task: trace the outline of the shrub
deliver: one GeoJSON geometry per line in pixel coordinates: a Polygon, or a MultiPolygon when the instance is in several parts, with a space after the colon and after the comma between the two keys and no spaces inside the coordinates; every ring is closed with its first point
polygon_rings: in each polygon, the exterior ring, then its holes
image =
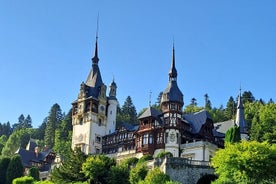
{"type": "Polygon", "coordinates": [[[15,178],[12,183],[13,184],[33,184],[34,183],[34,179],[32,177],[28,176],[23,176],[25,177],[15,178]]]}

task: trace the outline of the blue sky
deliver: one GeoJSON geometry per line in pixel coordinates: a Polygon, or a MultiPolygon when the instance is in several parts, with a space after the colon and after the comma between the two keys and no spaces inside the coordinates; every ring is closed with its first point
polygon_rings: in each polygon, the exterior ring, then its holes
{"type": "Polygon", "coordinates": [[[58,103],[64,112],[68,112],[72,103],[77,97],[81,82],[85,81],[91,67],[91,57],[93,56],[98,12],[100,14],[99,29],[99,65],[104,83],[109,85],[114,77],[118,87],[117,95],[121,105],[129,94],[138,112],[148,105],[150,90],[152,94],[152,101],[155,102],[158,94],[166,88],[168,81],[168,74],[171,62],[173,39],[175,44],[176,64],[178,72],[178,84],[184,95],[184,101],[185,105],[189,104],[192,97],[196,98],[200,106],[204,104],[204,94],[207,92],[214,107],[226,104],[230,96],[237,96],[240,84],[243,90],[250,90],[256,98],[261,98],[267,101],[271,98],[276,100],[276,86],[274,81],[276,77],[275,63],[276,53],[276,1],[270,0],[261,1],[257,0],[234,0],[228,1],[215,0],[189,1],[185,0],[165,1],[144,0],[136,1],[123,0],[119,1],[103,1],[88,0],[76,1],[70,0],[48,1],[26,0],[28,1],[12,0],[0,2],[0,122],[4,123],[8,121],[15,124],[20,114],[31,115],[35,127],[40,125],[54,103],[58,103]]]}

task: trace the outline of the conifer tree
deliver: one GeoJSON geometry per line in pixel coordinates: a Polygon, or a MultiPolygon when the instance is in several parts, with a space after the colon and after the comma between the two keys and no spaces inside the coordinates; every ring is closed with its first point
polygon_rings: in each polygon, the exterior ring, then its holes
{"type": "Polygon", "coordinates": [[[4,157],[0,159],[0,182],[1,184],[5,184],[6,182],[6,174],[7,170],[10,160],[10,158],[8,157],[4,157]]]}
{"type": "Polygon", "coordinates": [[[22,164],[21,159],[19,155],[16,155],[12,157],[7,168],[6,179],[6,184],[11,184],[13,179],[18,178],[24,175],[23,174],[24,169],[22,164]]]}
{"type": "Polygon", "coordinates": [[[87,156],[79,149],[81,148],[77,148],[73,151],[74,150],[70,150],[68,157],[68,158],[65,159],[59,167],[54,168],[51,174],[51,178],[54,182],[55,183],[68,183],[78,181],[86,181],[87,179],[84,174],[85,173],[81,172],[82,168],[82,164],[86,161],[87,156]]]}
{"type": "Polygon", "coordinates": [[[236,107],[236,105],[233,97],[231,96],[228,101],[225,109],[225,115],[227,118],[229,120],[233,118],[235,113],[236,107]]]}
{"type": "Polygon", "coordinates": [[[52,148],[54,145],[55,135],[55,131],[57,127],[59,127],[60,124],[63,118],[62,112],[60,107],[57,103],[52,106],[48,116],[47,121],[46,127],[44,140],[47,147],[52,148]]]}
{"type": "Polygon", "coordinates": [[[130,96],[128,96],[125,101],[120,111],[117,111],[120,113],[119,116],[118,120],[122,122],[128,122],[126,123],[136,124],[137,122],[137,114],[136,109],[134,105],[130,96]]]}
{"type": "Polygon", "coordinates": [[[235,126],[231,128],[228,130],[227,131],[225,135],[225,142],[228,143],[226,142],[231,143],[235,143],[240,141],[241,139],[240,133],[240,129],[239,127],[235,125],[235,126]]]}

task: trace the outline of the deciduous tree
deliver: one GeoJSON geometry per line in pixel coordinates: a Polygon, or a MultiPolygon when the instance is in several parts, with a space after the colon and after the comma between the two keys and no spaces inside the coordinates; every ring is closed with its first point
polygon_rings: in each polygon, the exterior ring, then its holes
{"type": "Polygon", "coordinates": [[[265,142],[261,143],[254,141],[250,142],[246,141],[241,141],[240,143],[232,144],[226,144],[225,149],[221,149],[215,153],[215,155],[212,160],[212,165],[215,169],[215,173],[219,175],[219,179],[214,182],[217,183],[227,183],[231,184],[242,183],[252,184],[261,183],[275,183],[276,181],[275,168],[276,170],[276,145],[271,145],[265,142]]]}
{"type": "Polygon", "coordinates": [[[115,160],[108,157],[104,155],[92,155],[94,156],[89,156],[86,161],[82,166],[82,170],[85,174],[86,177],[88,177],[91,183],[100,184],[106,184],[108,183],[108,179],[109,173],[111,167],[116,165],[116,164],[115,160]]]}

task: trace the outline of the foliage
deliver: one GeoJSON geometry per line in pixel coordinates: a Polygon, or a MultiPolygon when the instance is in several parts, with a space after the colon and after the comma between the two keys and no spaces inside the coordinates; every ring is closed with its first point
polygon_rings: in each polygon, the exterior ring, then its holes
{"type": "Polygon", "coordinates": [[[17,178],[12,181],[12,184],[33,184],[34,183],[34,179],[30,176],[22,176],[24,177],[17,178]]]}
{"type": "Polygon", "coordinates": [[[141,181],[144,180],[148,172],[148,169],[146,165],[144,164],[146,163],[137,163],[136,167],[131,168],[130,172],[129,179],[130,184],[138,184],[140,180],[141,181]]]}
{"type": "Polygon", "coordinates": [[[210,110],[207,111],[210,113],[210,114],[212,118],[213,122],[222,122],[228,120],[227,116],[225,114],[225,109],[224,111],[223,106],[220,106],[220,108],[214,108],[210,110]]]}
{"type": "Polygon", "coordinates": [[[200,178],[197,182],[197,184],[211,184],[211,182],[216,180],[218,177],[216,175],[212,174],[206,174],[200,178]]]}
{"type": "Polygon", "coordinates": [[[137,124],[137,116],[136,107],[134,105],[130,96],[128,96],[125,101],[122,107],[120,108],[118,108],[117,115],[117,123],[122,124],[120,123],[126,122],[132,124],[137,124]]]}
{"type": "Polygon", "coordinates": [[[57,128],[55,132],[55,137],[54,148],[53,148],[55,152],[56,153],[60,154],[63,158],[66,158],[68,153],[70,152],[71,147],[72,129],[72,110],[70,110],[62,121],[60,127],[57,128]]]}
{"type": "Polygon", "coordinates": [[[141,183],[142,184],[166,184],[166,182],[170,181],[170,177],[162,172],[161,172],[159,168],[154,168],[154,169],[149,171],[146,176],[143,182],[139,182],[139,184],[141,183]]]}
{"type": "Polygon", "coordinates": [[[28,172],[28,176],[31,176],[33,179],[38,181],[39,179],[40,181],[39,174],[39,169],[36,167],[31,167],[28,172]]]}
{"type": "Polygon", "coordinates": [[[204,95],[205,101],[205,109],[207,110],[211,110],[212,109],[211,104],[211,102],[207,93],[204,95]]]}
{"type": "Polygon", "coordinates": [[[16,155],[12,157],[7,168],[6,175],[6,184],[11,184],[13,180],[13,179],[23,176],[23,173],[24,169],[19,155],[16,155]]]}
{"type": "Polygon", "coordinates": [[[27,144],[33,131],[33,129],[21,129],[12,133],[6,143],[3,149],[2,150],[2,155],[5,156],[11,156],[15,154],[16,150],[18,150],[19,147],[26,147],[27,144]]]}
{"type": "Polygon", "coordinates": [[[0,183],[5,184],[6,180],[6,174],[7,170],[10,160],[10,158],[8,157],[4,157],[0,159],[0,183]]]}
{"type": "Polygon", "coordinates": [[[187,105],[184,110],[184,113],[191,113],[200,112],[198,111],[205,109],[203,107],[199,107],[194,105],[189,104],[191,105],[187,105]]]}
{"type": "Polygon", "coordinates": [[[14,131],[27,128],[32,128],[32,120],[30,115],[27,115],[26,119],[23,114],[21,114],[18,119],[18,123],[15,123],[13,126],[13,131],[14,131]]]}
{"type": "Polygon", "coordinates": [[[121,164],[129,166],[128,167],[128,168],[132,167],[136,165],[139,159],[135,157],[129,157],[131,158],[127,158],[123,160],[121,164]]]}
{"type": "Polygon", "coordinates": [[[235,115],[236,109],[236,104],[233,97],[231,95],[226,105],[225,111],[225,115],[228,120],[231,119],[233,119],[235,115]]]}
{"type": "Polygon", "coordinates": [[[244,91],[242,95],[242,99],[244,103],[248,103],[247,102],[251,103],[255,101],[255,97],[253,95],[251,91],[244,91]]]}
{"type": "Polygon", "coordinates": [[[45,181],[38,181],[33,184],[55,184],[53,182],[48,180],[43,180],[45,181]]]}
{"type": "Polygon", "coordinates": [[[246,183],[250,184],[270,182],[276,182],[276,177],[275,173],[276,165],[276,145],[271,145],[265,142],[261,143],[254,141],[250,142],[244,141],[234,144],[226,144],[225,149],[218,150],[212,160],[212,165],[215,169],[215,173],[219,175],[219,179],[214,182],[217,183],[246,183]]]}
{"type": "Polygon", "coordinates": [[[116,165],[115,167],[115,165],[110,168],[108,180],[108,184],[129,184],[129,169],[127,164],[119,164],[121,165],[116,165]]]}
{"type": "Polygon", "coordinates": [[[55,167],[52,172],[51,175],[51,180],[56,183],[66,183],[78,181],[86,181],[87,178],[85,177],[84,173],[80,172],[82,168],[82,164],[86,161],[87,156],[79,149],[81,148],[77,148],[73,151],[74,150],[70,150],[70,154],[68,154],[68,158],[65,159],[59,167],[55,167]]]}
{"type": "Polygon", "coordinates": [[[240,133],[240,129],[239,127],[235,125],[236,126],[232,127],[228,130],[227,131],[225,135],[225,143],[235,143],[240,141],[241,139],[240,133]]]}
{"type": "Polygon", "coordinates": [[[89,178],[91,183],[99,183],[104,184],[108,183],[108,179],[109,171],[111,167],[116,165],[115,160],[108,157],[104,155],[92,155],[94,156],[89,156],[86,160],[86,161],[82,166],[82,170],[85,174],[85,176],[89,178]]]}
{"type": "Polygon", "coordinates": [[[2,135],[0,138],[0,152],[1,154],[2,150],[4,147],[7,141],[7,136],[6,135],[2,135]]]}
{"type": "Polygon", "coordinates": [[[143,163],[149,160],[153,160],[153,156],[151,155],[143,155],[138,161],[138,163],[143,163]]]}
{"type": "Polygon", "coordinates": [[[162,151],[158,153],[156,157],[157,158],[171,157],[173,157],[173,154],[170,152],[166,151],[162,151]]]}
{"type": "Polygon", "coordinates": [[[250,139],[252,140],[261,141],[259,142],[266,141],[267,141],[271,143],[276,143],[276,104],[272,103],[261,105],[258,103],[256,104],[260,107],[259,108],[254,116],[252,121],[250,139]]]}
{"type": "Polygon", "coordinates": [[[41,125],[36,129],[35,133],[32,137],[32,138],[40,140],[44,140],[45,135],[45,131],[47,124],[47,118],[44,118],[44,119],[41,125]]]}
{"type": "Polygon", "coordinates": [[[60,107],[56,102],[51,108],[47,121],[45,132],[45,135],[44,140],[47,147],[52,148],[54,145],[55,135],[55,131],[57,127],[59,127],[60,124],[63,118],[63,115],[60,107]]]}
{"type": "Polygon", "coordinates": [[[0,122],[0,135],[5,135],[7,137],[11,134],[12,130],[12,129],[9,122],[5,123],[1,124],[0,122]]]}

